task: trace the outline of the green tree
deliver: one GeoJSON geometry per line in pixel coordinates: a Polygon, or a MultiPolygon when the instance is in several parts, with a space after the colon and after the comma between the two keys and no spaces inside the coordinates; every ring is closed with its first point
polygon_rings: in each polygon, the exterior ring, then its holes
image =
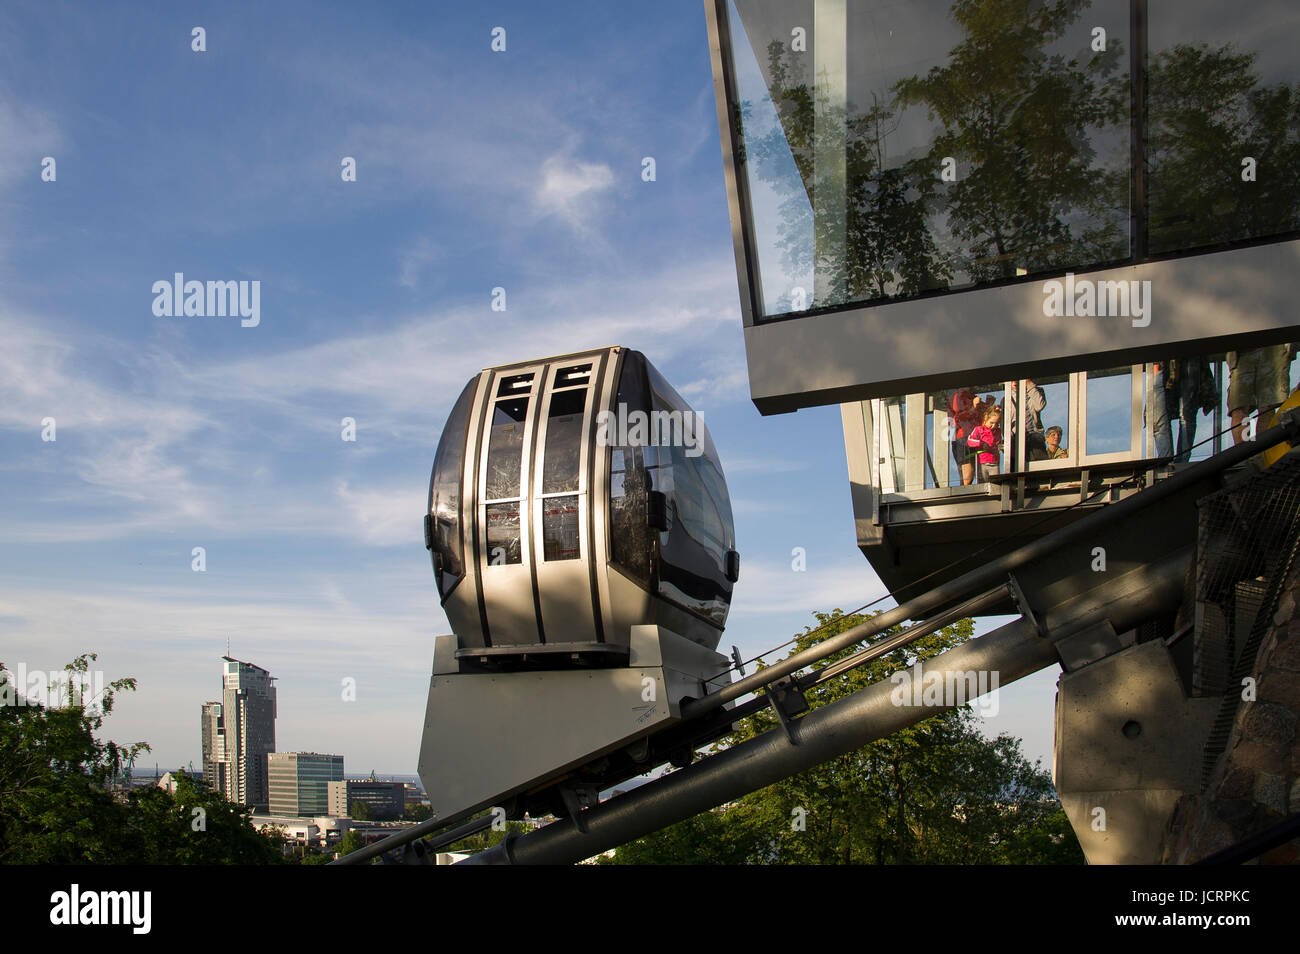
{"type": "Polygon", "coordinates": [[[928,163],[936,170],[945,157],[955,157],[965,167],[946,195],[950,227],[970,257],[966,268],[977,282],[1013,278],[1018,267],[1034,272],[1062,266],[1121,259],[1127,252],[1128,169],[1106,171],[1098,163],[1094,144],[1128,122],[1129,85],[1120,72],[1124,51],[1114,38],[1102,52],[1085,51],[1071,58],[1048,50],[1067,35],[1092,0],[955,0],[949,12],[965,36],[950,52],[948,63],[895,84],[900,108],[920,105],[944,125],[932,143],[928,163]]]}
{"type": "Polygon", "coordinates": [[[1178,45],[1153,54],[1148,72],[1148,155],[1151,249],[1156,252],[1289,232],[1300,226],[1300,87],[1283,83],[1264,87],[1255,71],[1256,54],[1236,52],[1230,45],[1215,49],[1205,46],[1178,45]],[[1242,180],[1243,158],[1250,155],[1257,163],[1255,180],[1242,180]]]}
{"type": "Polygon", "coordinates": [[[430,805],[422,804],[417,803],[405,809],[404,816],[405,820],[420,822],[426,820],[432,817],[432,810],[430,805]]]}
{"type": "Polygon", "coordinates": [[[224,796],[178,772],[175,795],[155,786],[131,792],[128,796],[128,821],[138,848],[129,859],[132,863],[159,864],[278,864],[284,861],[284,835],[274,828],[261,831],[254,827],[252,808],[229,803],[224,796]]]}
{"type": "MultiPolygon", "coordinates": [[[[720,808],[618,849],[612,863],[1081,863],[1083,858],[1053,791],[1047,773],[1023,759],[1017,741],[1005,735],[984,739],[969,708],[940,714],[720,808]]],[[[934,656],[970,638],[974,623],[965,620],[815,687],[806,694],[813,710],[934,656]]],[[[819,625],[802,633],[791,652],[799,652],[864,620],[836,612],[816,615],[819,625]]],[[[736,732],[721,744],[730,746],[776,727],[774,716],[766,709],[740,722],[736,732]]],[[[830,663],[853,652],[852,647],[828,658],[830,663]]]]}
{"type": "Polygon", "coordinates": [[[365,841],[357,830],[353,829],[349,829],[340,841],[338,847],[338,851],[341,855],[345,855],[357,850],[365,846],[365,841]]]}
{"type": "MultiPolygon", "coordinates": [[[[98,699],[71,698],[68,705],[49,706],[21,698],[0,663],[0,863],[33,864],[170,864],[275,863],[281,860],[282,839],[277,833],[263,834],[252,827],[250,809],[234,805],[179,772],[175,796],[156,787],[122,793],[113,793],[110,786],[148,745],[141,742],[126,747],[94,737],[113,707],[116,692],[135,689],[135,679],[126,678],[113,681],[98,699]]],[[[87,674],[95,655],[86,653],[65,667],[72,682],[87,674]]]]}
{"type": "Polygon", "coordinates": [[[651,836],[620,846],[612,857],[597,858],[597,864],[636,865],[640,864],[735,865],[760,861],[769,849],[771,840],[759,818],[765,814],[762,807],[751,800],[742,800],[695,816],[651,836]]]}
{"type": "MultiPolygon", "coordinates": [[[[126,678],[113,681],[98,699],[76,700],[85,704],[49,707],[21,696],[23,687],[14,686],[0,662],[0,863],[39,864],[117,864],[131,849],[126,806],[113,799],[109,785],[148,745],[141,742],[125,747],[95,739],[104,717],[112,711],[116,692],[135,689],[135,679],[126,678]]],[[[87,675],[95,654],[80,655],[64,668],[71,681],[87,675]]]]}
{"type": "Polygon", "coordinates": [[[372,814],[370,806],[365,801],[355,800],[349,805],[349,814],[353,819],[361,821],[367,821],[372,820],[372,814]]]}
{"type": "Polygon", "coordinates": [[[532,829],[522,821],[506,821],[503,828],[492,827],[484,831],[467,837],[442,850],[454,853],[464,853],[475,854],[499,844],[511,833],[521,835],[532,829]]]}

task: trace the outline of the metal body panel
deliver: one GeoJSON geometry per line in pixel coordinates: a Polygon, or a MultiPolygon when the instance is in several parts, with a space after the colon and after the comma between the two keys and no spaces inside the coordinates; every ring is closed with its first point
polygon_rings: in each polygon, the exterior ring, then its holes
{"type": "Polygon", "coordinates": [[[481,524],[477,507],[467,503],[478,478],[482,428],[491,388],[489,375],[481,374],[466,423],[465,451],[461,463],[461,484],[459,529],[464,576],[443,601],[443,609],[452,628],[457,633],[472,634],[476,645],[484,645],[485,620],[483,610],[482,575],[480,569],[481,548],[479,542],[481,524]]]}
{"type": "Polygon", "coordinates": [[[446,661],[455,651],[454,637],[438,637],[430,684],[418,770],[436,818],[450,820],[499,804],[519,793],[536,789],[590,762],[679,721],[681,699],[705,695],[705,680],[727,670],[727,659],[658,626],[638,625],[630,629],[630,663],[626,668],[462,674],[446,661]]]}
{"type": "Polygon", "coordinates": [[[486,607],[485,624],[492,645],[527,645],[541,641],[533,595],[532,561],[522,556],[535,551],[530,502],[525,491],[534,468],[537,447],[536,432],[544,365],[538,364],[510,370],[509,375],[500,369],[487,376],[490,402],[482,417],[480,439],[479,471],[477,479],[465,496],[476,512],[479,530],[476,541],[476,564],[481,575],[483,596],[486,607]],[[530,373],[534,376],[529,388],[512,392],[513,397],[527,399],[527,415],[523,423],[520,474],[521,483],[517,490],[520,561],[515,563],[506,562],[505,548],[490,545],[488,514],[490,502],[482,491],[488,484],[493,410],[500,401],[498,392],[505,378],[530,373]]]}
{"type": "Polygon", "coordinates": [[[875,508],[876,495],[872,487],[871,472],[865,452],[857,452],[860,447],[864,450],[868,445],[867,437],[869,406],[856,401],[840,405],[853,512],[855,521],[856,539],[860,542],[874,540],[878,535],[874,521],[878,513],[875,508]]]}
{"type": "MultiPolygon", "coordinates": [[[[575,640],[574,633],[595,633],[597,616],[593,610],[591,565],[594,559],[594,539],[597,535],[593,520],[591,503],[593,480],[592,469],[595,458],[602,456],[592,440],[582,439],[578,446],[577,490],[548,492],[545,487],[543,467],[534,467],[531,482],[531,495],[535,504],[530,522],[532,541],[530,567],[534,575],[541,629],[546,641],[575,640]],[[548,559],[544,551],[544,522],[549,517],[575,511],[577,519],[576,559],[548,559]]],[[[561,394],[583,392],[583,404],[581,433],[585,436],[592,432],[596,411],[604,405],[593,386],[600,378],[607,355],[601,354],[588,358],[551,362],[545,368],[545,401],[539,401],[537,449],[548,448],[553,417],[550,413],[551,405],[561,394]],[[557,389],[553,385],[560,366],[592,363],[586,387],[557,389]]]]}
{"type": "Polygon", "coordinates": [[[588,439],[584,442],[590,457],[589,495],[586,508],[590,525],[588,569],[594,588],[590,602],[599,630],[599,639],[621,645],[629,645],[622,633],[611,634],[609,630],[612,602],[609,579],[613,574],[610,567],[610,513],[606,490],[610,485],[610,448],[598,446],[596,436],[598,425],[596,417],[598,409],[611,409],[615,405],[619,376],[624,360],[625,349],[616,347],[608,350],[602,359],[592,381],[593,411],[588,421],[588,439]]]}
{"type": "Polygon", "coordinates": [[[1111,367],[1174,356],[1254,348],[1291,341],[1300,336],[1294,315],[1291,276],[1300,270],[1300,241],[1288,241],[1214,253],[1079,274],[1093,281],[1152,281],[1153,313],[1149,327],[1134,327],[1128,319],[1089,317],[1045,318],[1043,280],[745,326],[744,332],[752,399],[762,414],[781,413],[805,407],[939,389],[977,379],[1016,379],[1111,367]],[[998,328],[996,335],[971,335],[970,328],[998,328]]]}
{"type": "Polygon", "coordinates": [[[606,618],[612,621],[612,626],[607,628],[608,638],[614,641],[623,642],[630,640],[630,627],[644,623],[646,619],[654,617],[653,598],[649,592],[618,570],[607,565],[606,572],[601,574],[613,613],[606,618]]]}

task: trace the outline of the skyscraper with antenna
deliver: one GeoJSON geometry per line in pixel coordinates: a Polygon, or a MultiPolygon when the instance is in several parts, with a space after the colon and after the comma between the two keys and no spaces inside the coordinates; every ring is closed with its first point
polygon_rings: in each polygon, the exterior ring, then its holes
{"type": "Polygon", "coordinates": [[[229,801],[267,811],[269,798],[268,775],[268,755],[275,750],[275,722],[277,710],[275,680],[265,669],[227,655],[223,658],[223,691],[221,701],[204,702],[202,712],[202,751],[205,781],[213,788],[222,791],[229,801]]]}

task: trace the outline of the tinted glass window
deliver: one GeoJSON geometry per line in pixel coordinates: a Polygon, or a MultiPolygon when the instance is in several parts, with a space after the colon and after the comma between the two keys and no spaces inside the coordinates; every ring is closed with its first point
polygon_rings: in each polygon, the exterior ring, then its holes
{"type": "Polygon", "coordinates": [[[1128,77],[1129,1],[1117,0],[1044,3],[1031,0],[869,0],[844,4],[737,0],[729,7],[744,179],[752,218],[762,317],[996,283],[1026,274],[1114,262],[1129,256],[1130,132],[1128,77]]]}
{"type": "Polygon", "coordinates": [[[587,393],[586,389],[554,392],[551,396],[547,427],[543,472],[543,494],[579,490],[579,472],[583,431],[583,414],[587,393]]]}
{"type": "Polygon", "coordinates": [[[459,526],[463,468],[463,457],[467,434],[467,420],[479,380],[477,374],[463,390],[446,421],[435,458],[430,492],[429,509],[434,521],[433,539],[434,549],[442,557],[442,571],[436,575],[440,593],[444,599],[463,576],[462,550],[459,526]]]}
{"type": "Polygon", "coordinates": [[[1148,170],[1150,250],[1159,253],[1287,233],[1300,228],[1300,77],[1295,51],[1300,43],[1300,21],[1293,4],[1225,3],[1220,0],[1148,0],[1148,170]]]}
{"type": "Polygon", "coordinates": [[[590,363],[578,366],[563,367],[556,370],[553,387],[557,389],[573,386],[584,385],[590,383],[591,369],[590,363]]]}
{"type": "Polygon", "coordinates": [[[519,502],[506,502],[486,505],[487,529],[487,561],[490,566],[494,565],[517,564],[521,562],[520,521],[520,512],[521,506],[519,502]]]}
{"type": "Polygon", "coordinates": [[[1084,436],[1084,453],[1089,456],[1101,454],[1129,452],[1133,441],[1132,428],[1133,404],[1131,367],[1122,367],[1114,369],[1090,372],[1086,375],[1086,430],[1084,436]]]}
{"type": "Polygon", "coordinates": [[[563,560],[575,560],[580,558],[578,496],[572,495],[548,498],[543,503],[543,533],[544,559],[548,561],[563,560]]]}
{"type": "Polygon", "coordinates": [[[521,496],[521,470],[524,427],[528,406],[528,398],[497,401],[494,405],[489,446],[486,499],[517,498],[521,496]]]}
{"type": "MultiPolygon", "coordinates": [[[[612,563],[643,586],[650,587],[655,535],[647,525],[647,496],[651,483],[642,448],[631,443],[619,444],[619,428],[607,428],[610,444],[610,542],[612,563]]],[[[623,359],[614,410],[648,412],[650,405],[643,358],[638,352],[626,352],[623,359]]]]}
{"type": "Polygon", "coordinates": [[[753,240],[758,318],[888,301],[928,292],[977,287],[1040,273],[1079,271],[1175,253],[1270,238],[1295,237],[1300,221],[1300,17],[1289,0],[1061,0],[863,0],[849,4],[734,0],[728,4],[738,168],[753,240]],[[1132,46],[1131,8],[1145,28],[1145,54],[1132,46]],[[1145,81],[1145,98],[1135,99],[1134,60],[1145,81]]]}
{"type": "Polygon", "coordinates": [[[509,397],[528,393],[534,376],[532,372],[523,374],[503,376],[499,381],[497,391],[497,397],[509,397]]]}
{"type": "Polygon", "coordinates": [[[711,462],[705,458],[687,456],[683,449],[673,448],[672,465],[674,481],[674,497],[678,518],[684,523],[687,530],[697,541],[714,552],[725,552],[729,547],[728,534],[719,511],[719,503],[715,495],[721,484],[720,476],[711,462]]]}
{"type": "Polygon", "coordinates": [[[725,624],[732,586],[725,578],[726,551],[734,547],[734,532],[730,505],[717,453],[701,417],[694,412],[651,364],[646,364],[656,422],[649,428],[650,441],[659,446],[650,448],[659,463],[651,472],[655,488],[666,494],[671,518],[671,530],[660,534],[659,591],[662,596],[715,622],[720,627],[725,624]]]}

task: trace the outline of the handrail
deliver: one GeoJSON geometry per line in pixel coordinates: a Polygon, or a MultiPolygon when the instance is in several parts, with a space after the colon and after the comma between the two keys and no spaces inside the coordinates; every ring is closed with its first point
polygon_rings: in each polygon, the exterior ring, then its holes
{"type": "MultiPolygon", "coordinates": [[[[388,851],[419,839],[446,827],[447,821],[439,819],[429,819],[409,829],[403,830],[327,863],[331,865],[360,865],[388,851]]],[[[490,826],[495,815],[489,813],[450,830],[446,831],[434,838],[434,850],[479,832],[490,826]]]]}

